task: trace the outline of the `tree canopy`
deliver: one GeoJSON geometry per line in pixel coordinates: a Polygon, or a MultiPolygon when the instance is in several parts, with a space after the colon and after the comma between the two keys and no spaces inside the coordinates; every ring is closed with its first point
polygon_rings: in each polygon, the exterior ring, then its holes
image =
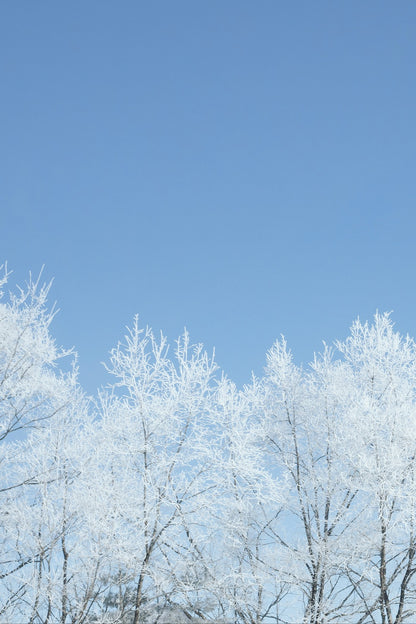
{"type": "Polygon", "coordinates": [[[17,293],[6,292],[8,274],[4,272],[0,288],[0,622],[15,624],[148,624],[156,622],[304,623],[398,624],[416,621],[415,549],[416,471],[416,344],[395,331],[389,314],[376,314],[371,323],[355,320],[346,339],[322,350],[307,367],[297,366],[283,337],[267,353],[264,374],[240,390],[221,371],[202,345],[193,345],[186,331],[171,348],[164,337],[142,328],[136,316],[124,339],[110,352],[107,370],[113,380],[93,397],[87,397],[78,383],[75,355],[58,347],[49,331],[54,312],[47,306],[48,287],[33,279],[17,293]]]}

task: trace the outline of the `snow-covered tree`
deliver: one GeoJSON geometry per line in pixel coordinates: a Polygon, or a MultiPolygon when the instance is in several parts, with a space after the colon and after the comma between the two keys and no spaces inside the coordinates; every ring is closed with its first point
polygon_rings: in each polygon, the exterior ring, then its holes
{"type": "Polygon", "coordinates": [[[244,624],[258,624],[275,620],[287,588],[276,565],[279,560],[280,545],[274,540],[274,530],[279,522],[286,494],[284,483],[272,478],[262,444],[263,432],[259,426],[256,412],[258,388],[256,380],[242,391],[238,391],[234,384],[225,379],[219,385],[216,397],[217,420],[222,435],[217,447],[221,450],[221,460],[218,464],[219,496],[211,511],[218,534],[221,538],[221,550],[216,577],[229,622],[235,620],[244,624]]]}
{"type": "MultiPolygon", "coordinates": [[[[150,329],[141,330],[136,319],[123,344],[119,344],[112,352],[108,370],[115,378],[114,384],[101,395],[101,420],[96,432],[94,467],[86,486],[91,488],[88,512],[92,539],[101,543],[109,563],[109,575],[117,579],[117,594],[130,597],[129,610],[133,624],[141,622],[150,608],[153,612],[158,604],[172,605],[182,600],[176,581],[181,585],[184,572],[193,573],[189,568],[193,561],[187,554],[190,548],[187,529],[196,511],[203,506],[206,493],[212,486],[206,478],[207,462],[206,437],[212,391],[212,380],[216,366],[199,345],[191,347],[187,333],[178,340],[174,357],[170,360],[166,340],[162,335],[158,341],[150,329]]],[[[119,612],[126,611],[127,605],[119,604],[119,612]]],[[[196,609],[195,605],[184,604],[185,609],[196,609]]]]}
{"type": "MultiPolygon", "coordinates": [[[[76,438],[79,421],[78,409],[83,402],[77,382],[76,370],[71,364],[67,373],[61,372],[57,365],[68,352],[58,348],[49,331],[54,312],[46,307],[49,286],[30,279],[26,287],[8,295],[4,292],[8,276],[5,271],[1,284],[0,319],[0,537],[2,552],[0,559],[0,617],[9,622],[26,620],[32,622],[47,622],[52,615],[45,616],[45,600],[52,610],[52,596],[59,592],[59,581],[56,575],[55,553],[59,543],[64,558],[65,542],[68,525],[64,502],[58,511],[59,492],[73,479],[73,471],[66,448],[70,437],[76,438]],[[49,585],[45,588],[46,578],[49,585]]],[[[62,598],[64,610],[66,598],[62,598]]],[[[60,595],[65,596],[65,588],[60,595]]]]}
{"type": "Polygon", "coordinates": [[[277,541],[286,549],[288,557],[283,568],[294,598],[293,616],[311,624],[342,621],[398,624],[415,615],[414,556],[415,537],[414,529],[415,489],[414,485],[415,431],[416,348],[413,341],[394,332],[389,315],[376,315],[372,325],[355,322],[347,340],[337,344],[339,357],[328,348],[305,371],[295,365],[284,341],[277,342],[269,353],[263,388],[259,387],[259,413],[270,459],[270,468],[279,479],[286,478],[291,488],[276,534],[277,541]]]}
{"type": "Polygon", "coordinates": [[[387,624],[399,624],[407,620],[414,621],[416,613],[415,556],[416,541],[415,510],[416,499],[415,476],[416,440],[416,346],[413,340],[395,332],[389,315],[376,315],[372,325],[357,321],[353,324],[350,337],[337,345],[349,370],[351,393],[343,408],[345,413],[343,433],[344,455],[349,468],[351,488],[359,492],[362,520],[354,538],[360,545],[359,555],[347,573],[360,601],[361,623],[375,620],[387,624]]]}
{"type": "Polygon", "coordinates": [[[344,620],[351,608],[350,591],[342,578],[351,553],[348,540],[357,515],[354,505],[356,493],[345,480],[339,425],[343,418],[339,398],[349,390],[344,386],[342,366],[332,361],[330,351],[326,349],[322,357],[316,358],[307,373],[295,364],[283,338],[269,350],[265,377],[259,389],[258,411],[271,473],[275,479],[285,482],[288,494],[280,515],[280,523],[275,529],[275,539],[280,548],[283,564],[281,571],[290,588],[286,603],[295,603],[289,610],[309,624],[344,620]]]}

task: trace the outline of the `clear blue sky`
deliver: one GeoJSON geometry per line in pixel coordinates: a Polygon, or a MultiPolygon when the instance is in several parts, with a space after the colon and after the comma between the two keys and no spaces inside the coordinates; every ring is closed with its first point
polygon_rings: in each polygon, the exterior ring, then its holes
{"type": "Polygon", "coordinates": [[[266,349],[283,332],[299,361],[309,361],[322,342],[344,337],[354,317],[370,318],[376,310],[392,310],[398,329],[416,336],[415,238],[416,220],[416,1],[320,1],[124,1],[9,1],[0,5],[1,126],[0,161],[0,256],[14,271],[12,282],[23,282],[30,269],[35,273],[45,264],[45,278],[55,277],[52,295],[61,309],[52,329],[59,343],[78,348],[82,381],[89,393],[107,380],[100,365],[138,311],[142,323],[163,330],[173,341],[186,325],[194,341],[216,348],[218,364],[240,385],[249,380],[251,370],[261,374],[266,349]]]}

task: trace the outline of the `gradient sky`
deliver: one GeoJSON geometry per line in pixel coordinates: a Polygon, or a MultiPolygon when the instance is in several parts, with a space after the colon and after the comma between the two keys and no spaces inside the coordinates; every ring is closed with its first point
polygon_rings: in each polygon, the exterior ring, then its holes
{"type": "Polygon", "coordinates": [[[10,284],[21,283],[45,264],[44,279],[55,278],[51,298],[61,309],[52,326],[58,343],[78,349],[82,382],[88,393],[107,381],[100,364],[135,315],[173,341],[186,325],[193,340],[215,348],[218,362],[240,386],[262,370],[266,351],[281,333],[285,334],[298,362],[309,362],[323,342],[345,337],[353,318],[370,319],[376,310],[391,311],[398,330],[416,336],[415,247],[416,211],[416,1],[313,1],[180,0],[151,2],[92,0],[10,2],[0,4],[1,135],[0,148],[0,257],[14,272],[10,284]]]}

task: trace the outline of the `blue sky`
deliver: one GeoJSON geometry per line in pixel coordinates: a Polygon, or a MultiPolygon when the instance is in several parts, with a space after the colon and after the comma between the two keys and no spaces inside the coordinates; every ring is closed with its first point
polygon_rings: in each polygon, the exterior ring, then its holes
{"type": "Polygon", "coordinates": [[[344,337],[354,317],[370,318],[376,310],[392,310],[398,329],[416,336],[415,252],[416,66],[416,3],[412,1],[292,2],[229,0],[157,2],[110,1],[32,2],[3,2],[0,8],[1,132],[0,155],[0,256],[14,271],[11,283],[24,281],[30,269],[35,273],[45,264],[45,278],[55,278],[51,297],[61,308],[52,328],[58,342],[78,349],[82,383],[90,393],[107,380],[100,365],[138,311],[141,321],[175,339],[186,325],[194,341],[216,348],[217,361],[240,386],[262,370],[267,348],[283,332],[299,361],[309,361],[322,342],[344,337]]]}

